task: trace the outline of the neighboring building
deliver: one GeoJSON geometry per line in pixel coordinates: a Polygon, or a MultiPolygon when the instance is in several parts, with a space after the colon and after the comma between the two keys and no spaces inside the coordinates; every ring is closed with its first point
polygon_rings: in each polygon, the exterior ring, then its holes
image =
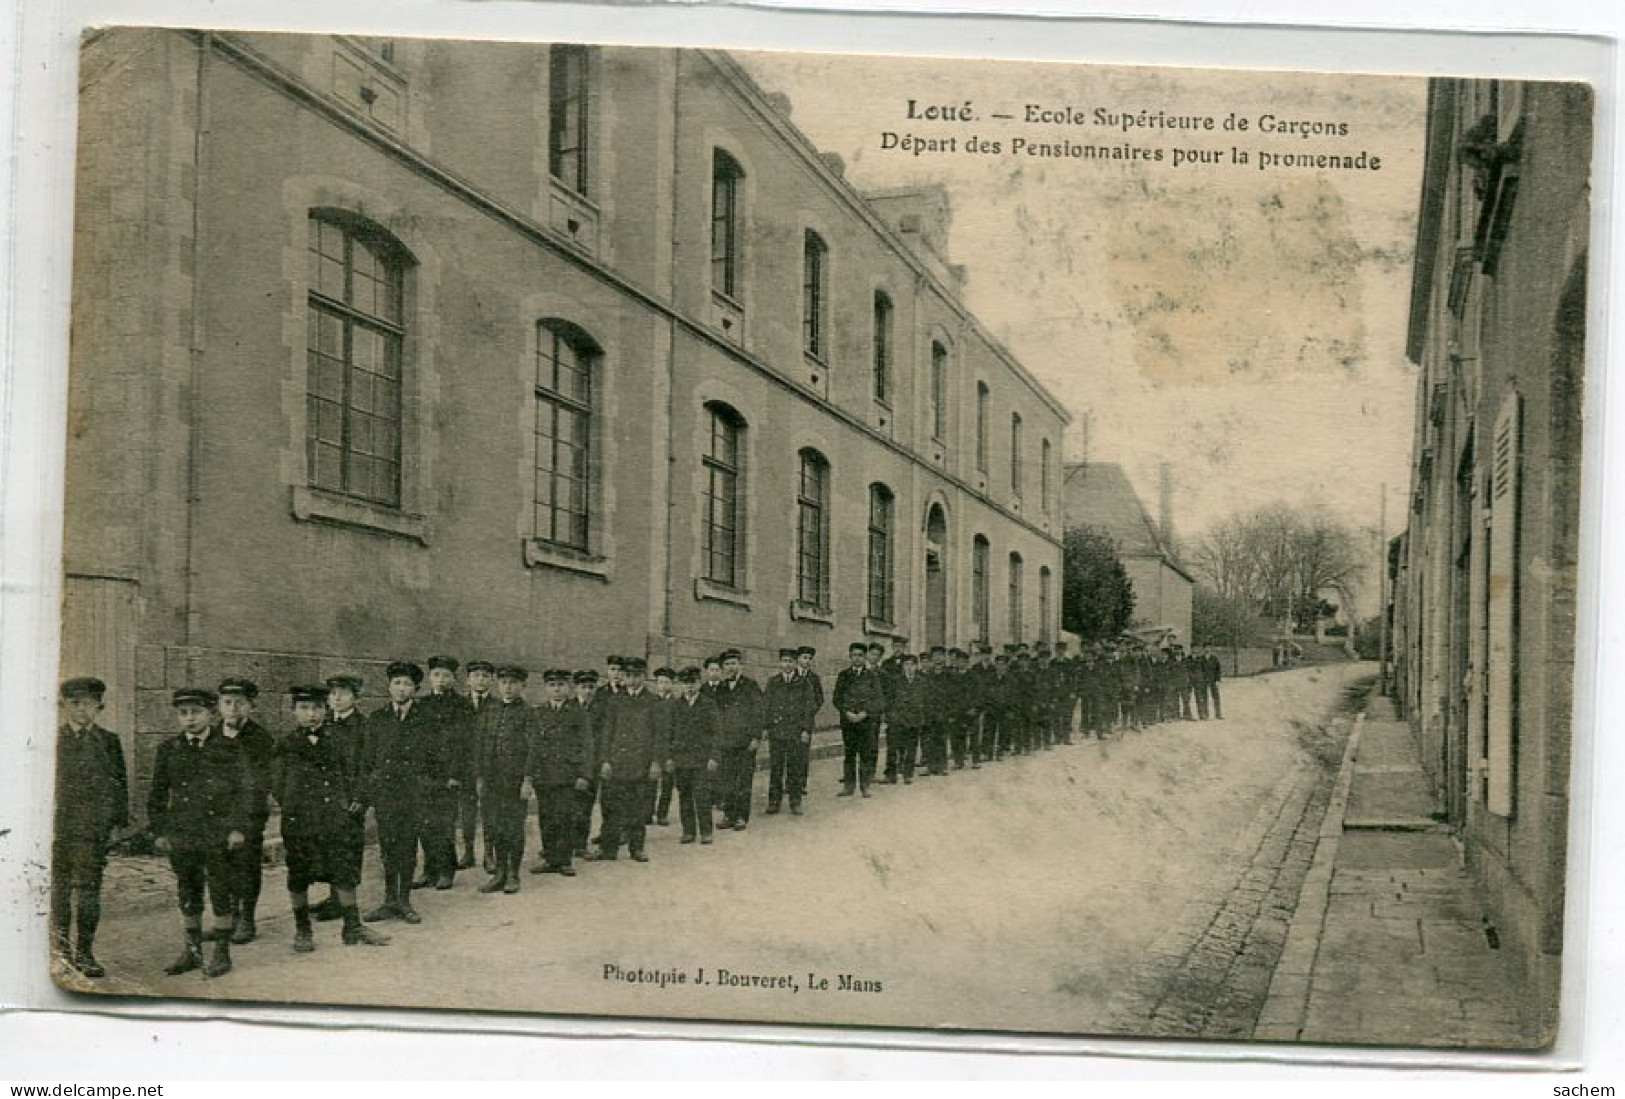
{"type": "Polygon", "coordinates": [[[174,685],[248,673],[265,686],[275,723],[286,685],[358,668],[378,695],[383,661],[440,650],[544,665],[597,665],[608,652],[677,663],[736,644],[762,665],[780,644],[813,643],[832,672],[851,639],[909,634],[916,645],[1052,637],[1059,631],[1060,517],[1054,453],[1068,414],[962,305],[959,271],[943,259],[949,210],[940,191],[891,192],[869,204],[728,55],[720,52],[126,29],[93,33],[84,44],[67,480],[63,674],[98,673],[112,685],[110,725],[129,734],[140,785],[174,685]]]}
{"type": "MultiPolygon", "coordinates": [[[[1185,645],[1190,645],[1193,578],[1179,563],[1161,529],[1151,518],[1120,465],[1112,463],[1068,463],[1065,468],[1065,521],[1067,528],[1093,526],[1107,533],[1115,542],[1134,593],[1133,621],[1139,626],[1160,631],[1158,636],[1170,636],[1185,645]]],[[[1172,528],[1165,478],[1160,509],[1165,527],[1172,528]]]]}
{"type": "Polygon", "coordinates": [[[1419,368],[1409,531],[1392,545],[1394,682],[1451,822],[1459,827],[1468,865],[1486,884],[1500,941],[1523,964],[1547,1029],[1555,1024],[1562,940],[1570,769],[1586,289],[1593,99],[1585,86],[1439,78],[1430,85],[1427,139],[1407,351],[1419,368]]]}

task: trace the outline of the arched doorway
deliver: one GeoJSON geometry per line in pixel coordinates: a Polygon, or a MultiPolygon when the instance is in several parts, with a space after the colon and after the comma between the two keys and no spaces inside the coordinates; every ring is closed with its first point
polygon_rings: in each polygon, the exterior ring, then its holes
{"type": "Polygon", "coordinates": [[[947,525],[944,511],[940,503],[932,503],[927,512],[925,530],[925,647],[946,646],[948,642],[948,610],[947,525]]]}

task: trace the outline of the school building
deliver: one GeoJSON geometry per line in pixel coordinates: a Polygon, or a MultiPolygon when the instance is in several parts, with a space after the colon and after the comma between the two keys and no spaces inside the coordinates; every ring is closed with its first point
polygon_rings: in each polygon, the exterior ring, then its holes
{"type": "Polygon", "coordinates": [[[140,799],[173,687],[244,673],[260,682],[276,726],[286,685],[355,669],[380,696],[384,661],[439,651],[542,666],[596,666],[608,652],[679,664],[733,644],[765,666],[781,644],[814,644],[832,674],[850,641],[908,636],[913,646],[1054,639],[1060,626],[1060,441],[1068,413],[964,308],[963,270],[948,261],[949,203],[937,188],[862,194],[793,125],[786,99],[766,94],[729,54],[712,51],[118,29],[92,32],[83,44],[68,445],[62,675],[97,674],[110,684],[108,725],[127,737],[140,799]]]}
{"type": "Polygon", "coordinates": [[[1419,370],[1408,530],[1389,544],[1394,695],[1414,729],[1443,808],[1463,842],[1467,865],[1486,885],[1495,933],[1525,972],[1538,1024],[1555,1025],[1562,949],[1573,699],[1583,377],[1593,98],[1586,86],[1440,78],[1430,84],[1426,146],[1407,351],[1419,370]]]}

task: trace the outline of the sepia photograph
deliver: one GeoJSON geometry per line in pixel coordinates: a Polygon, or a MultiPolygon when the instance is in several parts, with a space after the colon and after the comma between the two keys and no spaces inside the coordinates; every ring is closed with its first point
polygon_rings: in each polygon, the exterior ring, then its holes
{"type": "Polygon", "coordinates": [[[1560,1033],[1576,645],[1594,90],[1555,81],[105,26],[80,41],[57,726],[28,760],[56,776],[41,968],[87,1009],[144,999],[654,1020],[962,1032],[1493,1051],[1547,1050],[1560,1033]]]}

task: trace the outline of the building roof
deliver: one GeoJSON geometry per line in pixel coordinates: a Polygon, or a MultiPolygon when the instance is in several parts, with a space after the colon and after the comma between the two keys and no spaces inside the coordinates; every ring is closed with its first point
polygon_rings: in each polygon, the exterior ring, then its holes
{"type": "Polygon", "coordinates": [[[1068,528],[1090,526],[1103,530],[1115,541],[1122,556],[1133,558],[1156,558],[1190,582],[1194,578],[1177,562],[1157,526],[1148,513],[1121,466],[1115,463],[1090,462],[1086,463],[1067,463],[1064,468],[1063,497],[1065,524],[1068,528]]]}

